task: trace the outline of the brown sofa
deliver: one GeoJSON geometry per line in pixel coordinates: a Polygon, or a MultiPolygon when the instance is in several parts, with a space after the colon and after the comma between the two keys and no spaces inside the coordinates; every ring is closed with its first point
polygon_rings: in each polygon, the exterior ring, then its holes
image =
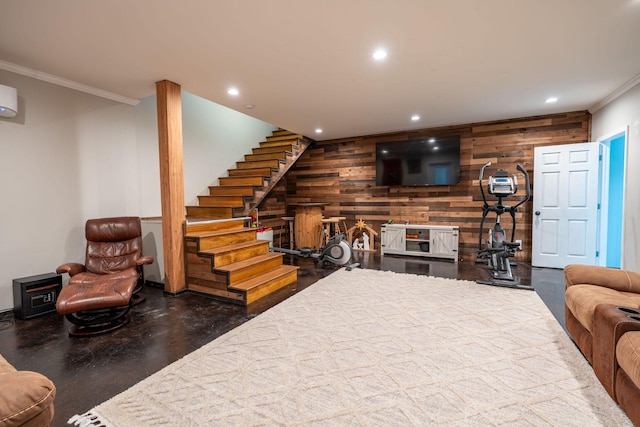
{"type": "Polygon", "coordinates": [[[34,427],[49,426],[54,416],[54,401],[56,389],[53,383],[47,378],[39,373],[28,371],[18,371],[0,355],[0,426],[4,427],[23,426],[34,427]]]}
{"type": "Polygon", "coordinates": [[[610,395],[622,408],[636,426],[640,426],[640,273],[602,267],[578,265],[569,265],[564,268],[566,289],[565,294],[565,313],[567,330],[580,350],[591,364],[597,377],[610,395]]]}

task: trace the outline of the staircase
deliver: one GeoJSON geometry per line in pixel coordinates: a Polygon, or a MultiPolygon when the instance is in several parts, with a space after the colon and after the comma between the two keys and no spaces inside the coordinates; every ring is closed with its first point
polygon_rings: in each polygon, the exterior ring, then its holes
{"type": "Polygon", "coordinates": [[[237,168],[228,171],[228,177],[219,178],[219,185],[209,187],[209,195],[198,197],[198,206],[186,206],[188,221],[184,229],[186,275],[187,289],[211,295],[243,305],[248,305],[269,294],[297,281],[297,267],[283,264],[283,253],[269,252],[269,241],[256,239],[256,229],[247,227],[247,217],[284,175],[312,142],[302,136],[280,129],[271,136],[242,161],[237,163],[237,168]]]}
{"type": "Polygon", "coordinates": [[[283,253],[270,252],[268,240],[256,240],[256,228],[245,228],[245,218],[188,223],[185,227],[185,243],[187,288],[241,304],[247,305],[283,287],[296,282],[298,267],[282,264],[283,253]]]}
{"type": "Polygon", "coordinates": [[[209,195],[198,196],[198,206],[186,206],[187,218],[196,219],[223,219],[248,216],[255,207],[263,200],[312,142],[303,136],[279,128],[256,148],[252,149],[252,154],[245,155],[245,160],[236,163],[236,168],[228,171],[228,176],[219,178],[219,186],[209,186],[209,195]]]}

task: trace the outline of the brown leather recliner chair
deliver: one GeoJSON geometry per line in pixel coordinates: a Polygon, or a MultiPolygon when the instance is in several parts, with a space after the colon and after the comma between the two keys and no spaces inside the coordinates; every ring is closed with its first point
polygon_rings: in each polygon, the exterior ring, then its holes
{"type": "Polygon", "coordinates": [[[63,264],[55,271],[60,274],[69,273],[70,281],[61,291],[56,303],[57,312],[64,315],[75,325],[68,331],[71,336],[84,336],[108,332],[126,325],[130,320],[129,311],[135,300],[135,292],[142,288],[143,280],[142,265],[153,263],[153,257],[142,255],[141,221],[139,217],[117,217],[87,220],[85,228],[85,235],[87,242],[85,264],[75,263],[63,264]]]}

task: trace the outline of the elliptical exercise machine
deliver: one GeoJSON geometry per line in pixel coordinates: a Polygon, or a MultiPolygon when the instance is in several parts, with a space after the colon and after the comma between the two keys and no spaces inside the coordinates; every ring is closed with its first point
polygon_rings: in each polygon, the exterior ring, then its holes
{"type": "Polygon", "coordinates": [[[274,247],[272,251],[296,255],[302,258],[309,258],[314,259],[315,263],[323,266],[329,263],[340,266],[345,266],[347,271],[360,266],[360,263],[352,263],[353,255],[353,248],[345,241],[345,233],[332,236],[327,243],[316,252],[310,248],[301,248],[297,250],[274,247]]]}
{"type": "Polygon", "coordinates": [[[489,194],[497,197],[498,201],[492,205],[488,205],[483,185],[484,171],[492,162],[488,162],[480,169],[479,183],[483,199],[483,214],[480,226],[479,242],[476,263],[486,259],[488,268],[492,276],[491,280],[476,280],[477,283],[482,284],[513,288],[533,290],[531,286],[523,285],[516,281],[513,276],[509,259],[515,255],[515,251],[521,245],[515,241],[516,215],[519,207],[530,199],[530,182],[528,173],[519,163],[515,168],[525,175],[525,198],[513,206],[503,205],[503,198],[515,195],[518,190],[518,183],[516,175],[509,176],[508,172],[504,170],[497,170],[493,176],[489,176],[487,182],[487,190],[489,194]],[[484,247],[482,241],[484,222],[489,212],[496,212],[496,222],[489,231],[488,239],[484,247]],[[500,216],[508,212],[512,219],[511,241],[506,241],[506,231],[501,227],[500,216]]]}

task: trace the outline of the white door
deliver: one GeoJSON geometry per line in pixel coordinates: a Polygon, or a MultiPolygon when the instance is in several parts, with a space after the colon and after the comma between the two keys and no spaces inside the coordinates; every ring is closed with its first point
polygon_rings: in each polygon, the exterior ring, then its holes
{"type": "Polygon", "coordinates": [[[534,190],[532,246],[532,265],[538,267],[562,268],[571,263],[596,265],[599,180],[599,168],[600,148],[598,143],[581,143],[543,147],[536,147],[534,153],[534,190]]]}

